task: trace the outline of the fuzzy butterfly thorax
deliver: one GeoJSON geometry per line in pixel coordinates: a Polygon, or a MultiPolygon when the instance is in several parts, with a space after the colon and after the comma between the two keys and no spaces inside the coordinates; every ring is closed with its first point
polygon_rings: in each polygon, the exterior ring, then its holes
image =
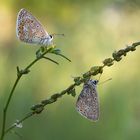
{"type": "Polygon", "coordinates": [[[88,85],[92,87],[96,88],[99,81],[98,80],[94,80],[90,79],[91,80],[86,81],[84,85],[84,86],[88,85]]]}
{"type": "Polygon", "coordinates": [[[48,34],[46,30],[45,30],[41,24],[31,13],[24,9],[21,9],[18,14],[17,19],[16,28],[16,32],[18,39],[26,43],[34,44],[39,45],[43,45],[45,46],[52,45],[53,36],[48,34]]]}

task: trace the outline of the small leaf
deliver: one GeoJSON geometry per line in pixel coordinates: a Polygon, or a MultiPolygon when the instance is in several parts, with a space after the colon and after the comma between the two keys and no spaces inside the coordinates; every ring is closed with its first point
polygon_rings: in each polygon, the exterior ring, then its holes
{"type": "Polygon", "coordinates": [[[61,50],[59,49],[54,49],[50,52],[56,54],[61,54],[61,50]]]}
{"type": "Polygon", "coordinates": [[[108,58],[104,60],[103,63],[105,66],[112,66],[114,63],[112,58],[108,58]]]}
{"type": "Polygon", "coordinates": [[[76,92],[75,88],[72,89],[67,92],[68,96],[69,95],[71,94],[74,98],[76,96],[76,92]]]}
{"type": "Polygon", "coordinates": [[[36,52],[36,58],[40,58],[45,50],[45,48],[44,47],[40,47],[36,52]]]}
{"type": "Polygon", "coordinates": [[[59,63],[52,59],[45,56],[41,57],[45,59],[46,59],[58,65],[59,65],[59,63]]]}
{"type": "Polygon", "coordinates": [[[74,81],[76,85],[80,85],[81,83],[80,79],[81,81],[81,77],[74,77],[74,81]]]}
{"type": "Polygon", "coordinates": [[[54,49],[50,52],[52,53],[60,56],[64,58],[70,62],[72,61],[64,55],[62,54],[60,49],[54,49]]]}
{"type": "Polygon", "coordinates": [[[44,109],[44,108],[43,104],[36,104],[38,105],[34,105],[31,107],[31,111],[32,110],[37,114],[41,113],[44,109]]]}

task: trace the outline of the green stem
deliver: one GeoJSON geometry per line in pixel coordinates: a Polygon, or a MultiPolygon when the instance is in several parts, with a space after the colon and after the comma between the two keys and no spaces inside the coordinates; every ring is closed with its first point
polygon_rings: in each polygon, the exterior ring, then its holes
{"type": "MultiPolygon", "coordinates": [[[[10,93],[6,102],[6,105],[4,106],[3,113],[3,117],[2,128],[0,140],[3,140],[4,138],[5,132],[5,128],[7,115],[7,111],[12,97],[16,87],[20,79],[23,75],[24,74],[26,74],[19,71],[17,71],[18,73],[17,74],[17,78],[14,84],[10,93]]],[[[52,48],[48,48],[48,50],[47,50],[38,58],[37,58],[34,60],[23,70],[24,72],[29,70],[31,67],[33,65],[38,61],[43,58],[44,55],[48,53],[48,52],[52,50],[52,48]]]]}
{"type": "MultiPolygon", "coordinates": [[[[29,113],[23,118],[18,122],[18,124],[22,123],[24,121],[34,115],[34,112],[31,112],[29,113]]],[[[17,126],[15,125],[13,125],[9,127],[5,132],[5,134],[9,132],[9,131],[15,127],[17,126]]]]}
{"type": "Polygon", "coordinates": [[[43,56],[43,58],[48,60],[58,65],[59,65],[59,63],[50,58],[43,56]]]}
{"type": "MultiPolygon", "coordinates": [[[[114,64],[114,60],[115,61],[119,62],[122,58],[122,56],[126,56],[127,53],[131,51],[135,51],[137,46],[140,45],[140,42],[136,42],[129,46],[125,47],[127,48],[121,49],[112,53],[112,57],[114,58],[106,58],[103,62],[103,66],[95,66],[93,67],[88,71],[81,76],[83,77],[75,77],[75,83],[71,85],[67,88],[59,93],[52,95],[50,99],[44,100],[39,104],[39,108],[41,104],[42,107],[43,107],[47,105],[48,104],[54,103],[59,98],[67,93],[77,86],[78,86],[85,81],[87,77],[88,79],[90,76],[94,76],[100,73],[102,73],[101,70],[106,66],[110,67],[111,66],[114,64]]],[[[5,116],[3,118],[3,127],[1,138],[0,140],[3,140],[4,136],[4,135],[12,129],[16,127],[16,125],[13,125],[10,127],[5,131],[4,132],[5,128],[6,116],[6,112],[4,109],[5,114],[4,112],[5,116]]],[[[41,111],[39,111],[39,112],[35,110],[26,115],[23,119],[22,119],[17,123],[20,123],[24,121],[29,118],[35,114],[38,114],[42,112],[43,110],[41,107],[41,111]]],[[[48,52],[49,52],[49,48],[46,53],[45,51],[40,57],[36,59],[23,70],[28,71],[30,67],[42,57],[48,52]]],[[[13,91],[10,92],[13,94],[15,88],[18,82],[22,75],[21,75],[19,79],[17,77],[17,79],[13,87],[13,91]]],[[[10,102],[12,95],[11,96],[8,103],[7,101],[7,107],[6,111],[8,109],[8,106],[10,102]]],[[[63,55],[59,55],[62,56],[63,58],[63,55]]],[[[65,59],[65,56],[64,57],[65,59]]]]}
{"type": "Polygon", "coordinates": [[[1,139],[0,140],[3,140],[5,132],[3,131],[5,131],[6,119],[8,107],[10,102],[15,89],[17,85],[19,80],[20,80],[21,76],[22,75],[18,76],[14,84],[9,96],[5,106],[3,110],[3,119],[2,130],[1,139]]]}
{"type": "Polygon", "coordinates": [[[62,54],[56,54],[64,58],[70,62],[71,62],[71,60],[62,54]]]}

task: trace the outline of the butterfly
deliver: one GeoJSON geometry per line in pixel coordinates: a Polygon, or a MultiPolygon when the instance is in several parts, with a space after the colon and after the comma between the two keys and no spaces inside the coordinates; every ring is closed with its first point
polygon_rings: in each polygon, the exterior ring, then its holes
{"type": "Polygon", "coordinates": [[[83,88],[77,100],[76,105],[76,109],[80,114],[86,118],[91,120],[93,121],[97,121],[99,118],[99,105],[98,96],[96,88],[98,83],[98,80],[94,80],[90,79],[91,80],[86,81],[83,86],[83,88]]]}
{"type": "Polygon", "coordinates": [[[32,44],[47,46],[52,44],[53,36],[54,35],[49,35],[47,31],[45,30],[41,24],[31,13],[24,9],[21,9],[18,14],[17,16],[16,29],[17,38],[21,41],[32,44]]]}

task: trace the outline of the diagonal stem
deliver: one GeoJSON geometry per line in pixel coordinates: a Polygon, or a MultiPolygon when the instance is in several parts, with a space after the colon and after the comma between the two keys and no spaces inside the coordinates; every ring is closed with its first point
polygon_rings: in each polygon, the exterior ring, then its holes
{"type": "MultiPolygon", "coordinates": [[[[18,123],[19,125],[21,123],[35,114],[34,112],[29,112],[31,113],[28,113],[25,117],[21,119],[18,123]]],[[[15,127],[17,126],[15,125],[10,126],[4,133],[5,133],[5,134],[9,132],[9,131],[15,127]]]]}
{"type": "Polygon", "coordinates": [[[48,60],[58,65],[59,65],[59,63],[52,59],[48,57],[43,56],[43,58],[48,60]]]}
{"type": "MultiPolygon", "coordinates": [[[[122,58],[122,56],[126,56],[127,53],[131,51],[135,51],[137,46],[140,45],[140,42],[136,42],[131,45],[132,46],[127,46],[126,48],[113,52],[112,57],[114,58],[106,58],[103,62],[104,65],[102,66],[97,66],[93,67],[88,71],[81,76],[83,77],[75,77],[74,81],[76,82],[70,86],[66,89],[57,94],[52,95],[51,98],[40,102],[42,103],[38,105],[43,105],[42,107],[46,106],[48,104],[54,103],[59,98],[70,91],[71,90],[76,86],[78,86],[86,80],[86,78],[90,78],[88,77],[96,75],[100,73],[101,73],[104,67],[107,66],[109,67],[113,65],[115,60],[116,61],[119,62],[122,58]]],[[[15,127],[15,125],[13,125],[10,127],[5,131],[6,114],[5,110],[4,109],[5,115],[3,118],[3,124],[4,122],[2,129],[3,127],[1,138],[0,140],[3,140],[4,136],[4,134],[5,134],[15,127]]],[[[20,123],[24,121],[29,118],[35,114],[41,113],[43,110],[43,109],[39,112],[37,112],[33,111],[26,116],[17,123],[20,123]]],[[[40,59],[44,57],[43,56],[48,52],[45,52],[41,55],[42,56],[36,59],[24,69],[24,71],[28,71],[31,66],[40,59]]],[[[18,80],[18,77],[15,83],[11,92],[12,95],[14,91],[17,84],[21,77],[18,80]]],[[[9,103],[10,103],[11,97],[9,97],[9,102],[7,102],[7,107],[6,111],[7,111],[9,103]]],[[[63,58],[63,55],[59,55],[62,56],[63,58]]]]}
{"type": "Polygon", "coordinates": [[[62,54],[56,54],[64,58],[70,62],[71,62],[71,60],[62,54]]]}
{"type": "MultiPolygon", "coordinates": [[[[4,139],[5,131],[6,121],[7,115],[7,111],[11,100],[16,87],[18,83],[21,78],[25,73],[23,73],[19,71],[17,71],[17,78],[15,82],[9,95],[3,110],[3,118],[2,127],[0,140],[3,140],[4,139]]],[[[48,53],[53,49],[51,47],[49,48],[42,54],[41,55],[41,56],[32,61],[24,70],[21,70],[25,72],[29,71],[30,68],[38,61],[43,58],[44,55],[48,53]]]]}
{"type": "Polygon", "coordinates": [[[3,140],[4,136],[5,131],[4,133],[5,129],[6,122],[7,110],[10,102],[15,89],[21,77],[21,76],[22,75],[18,76],[16,80],[10,93],[7,101],[5,106],[3,110],[3,119],[2,130],[1,139],[0,140],[3,140]]]}

